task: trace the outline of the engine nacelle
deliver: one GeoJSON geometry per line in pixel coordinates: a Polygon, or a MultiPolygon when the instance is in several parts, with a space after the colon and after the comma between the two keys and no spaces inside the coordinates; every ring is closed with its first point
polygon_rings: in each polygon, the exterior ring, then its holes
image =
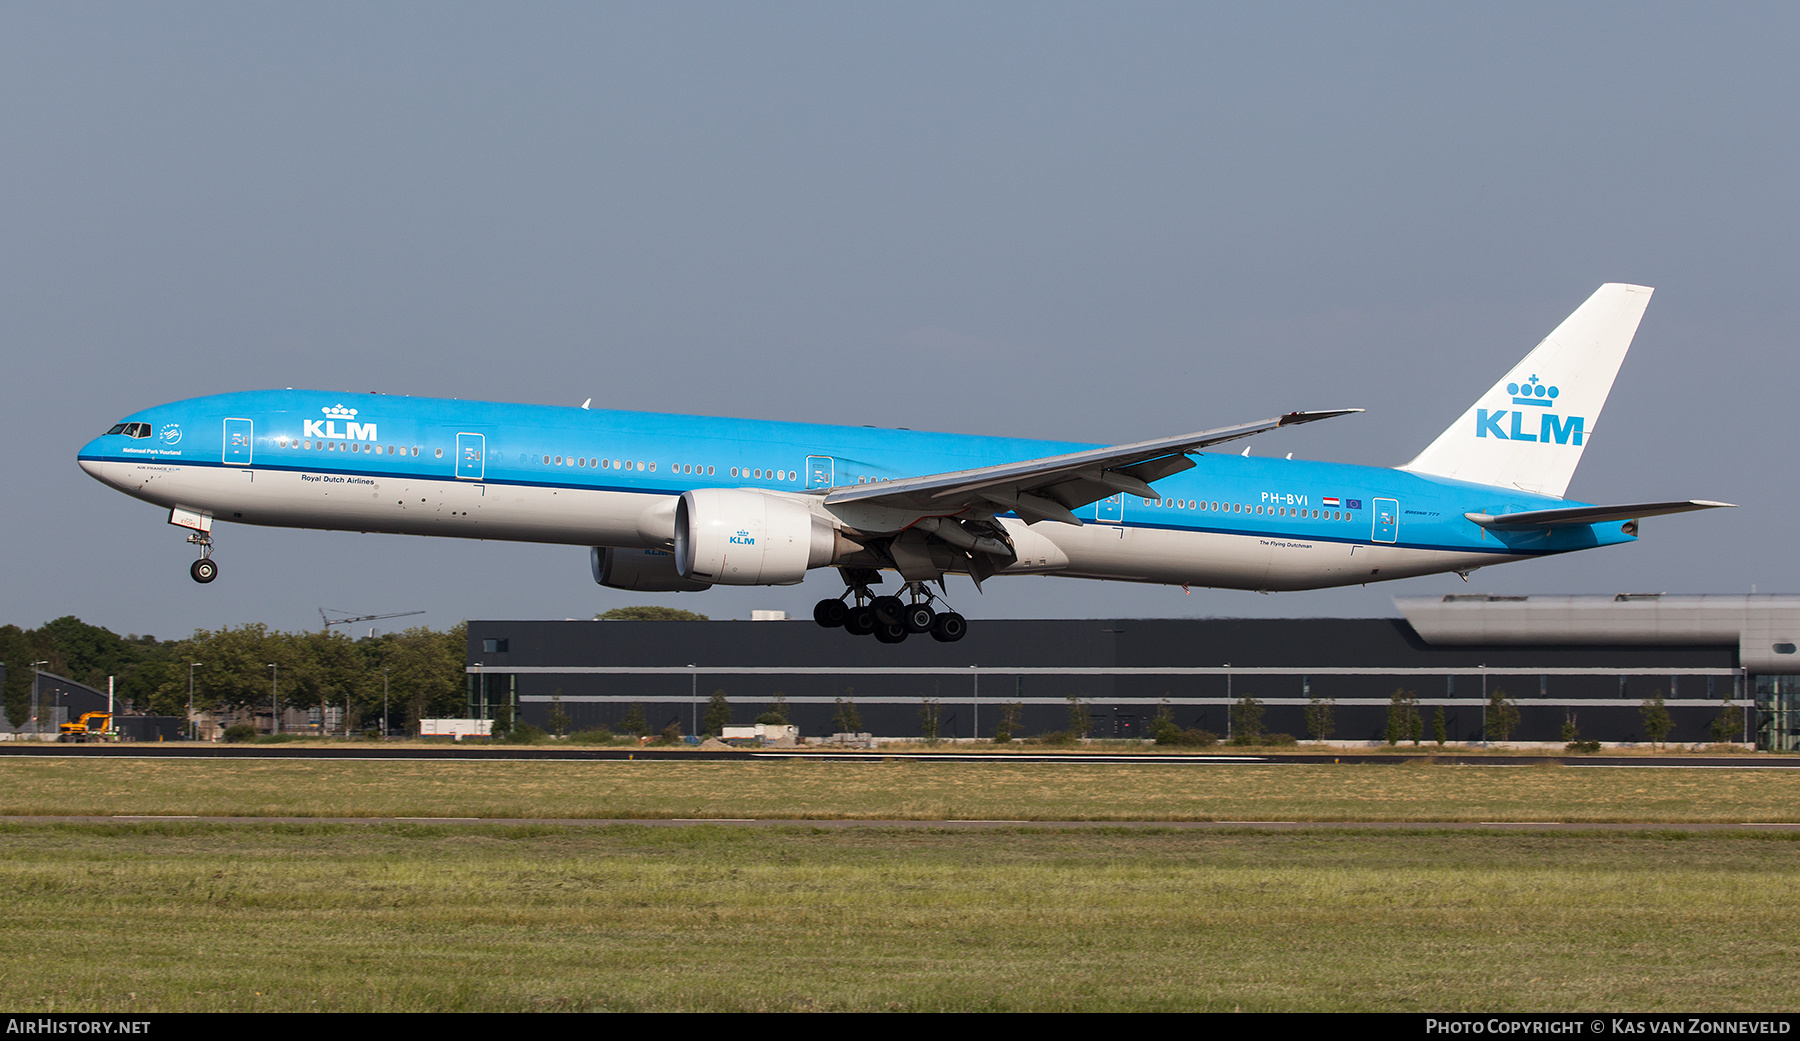
{"type": "Polygon", "coordinates": [[[710,583],[686,579],[677,573],[675,557],[667,551],[605,547],[593,547],[591,551],[591,565],[595,581],[602,586],[648,592],[699,591],[709,588],[710,583]]]}
{"type": "Polygon", "coordinates": [[[746,489],[701,489],[684,492],[677,507],[674,544],[676,569],[681,577],[692,581],[731,585],[785,585],[801,583],[807,569],[832,564],[837,542],[835,528],[823,517],[816,517],[803,501],[746,489]]]}

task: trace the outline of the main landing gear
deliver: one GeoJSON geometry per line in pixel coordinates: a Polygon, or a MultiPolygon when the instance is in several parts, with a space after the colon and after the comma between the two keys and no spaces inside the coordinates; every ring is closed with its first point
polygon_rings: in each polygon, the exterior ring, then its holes
{"type": "Polygon", "coordinates": [[[929,633],[936,641],[949,643],[961,640],[968,630],[967,619],[953,611],[937,611],[931,604],[937,598],[927,590],[923,582],[913,582],[906,585],[907,600],[895,595],[875,596],[865,583],[852,584],[840,598],[820,600],[814,607],[814,622],[825,628],[842,628],[853,635],[873,635],[880,643],[899,644],[910,635],[929,633]]]}

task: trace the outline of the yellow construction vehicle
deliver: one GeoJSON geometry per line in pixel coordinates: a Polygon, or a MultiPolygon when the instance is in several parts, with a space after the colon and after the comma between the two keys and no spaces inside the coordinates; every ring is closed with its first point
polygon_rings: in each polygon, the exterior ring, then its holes
{"type": "Polygon", "coordinates": [[[75,722],[66,722],[60,725],[58,737],[59,742],[82,742],[112,740],[116,739],[116,733],[111,728],[113,714],[106,712],[86,712],[75,722]]]}

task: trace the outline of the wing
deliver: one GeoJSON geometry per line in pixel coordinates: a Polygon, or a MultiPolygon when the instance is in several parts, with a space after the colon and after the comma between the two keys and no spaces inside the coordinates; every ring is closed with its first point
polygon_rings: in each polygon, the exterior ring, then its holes
{"type": "Polygon", "coordinates": [[[1071,510],[1121,492],[1147,498],[1159,497],[1150,483],[1195,466],[1186,454],[1269,430],[1355,413],[1362,409],[1291,413],[1267,420],[1172,437],[949,473],[831,489],[824,499],[828,505],[858,503],[917,513],[951,515],[971,507],[1014,512],[1029,523],[1045,520],[1081,525],[1071,510]]]}
{"type": "Polygon", "coordinates": [[[1473,523],[1492,530],[1521,530],[1590,524],[1714,508],[1732,507],[1736,504],[1701,500],[1615,505],[1585,506],[1494,515],[1467,512],[1464,516],[1473,523]]]}

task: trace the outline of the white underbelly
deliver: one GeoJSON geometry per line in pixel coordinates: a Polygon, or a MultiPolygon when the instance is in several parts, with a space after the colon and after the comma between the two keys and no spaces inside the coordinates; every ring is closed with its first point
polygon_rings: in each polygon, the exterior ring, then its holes
{"type": "Polygon", "coordinates": [[[1199,532],[1090,523],[1080,527],[1040,524],[1033,527],[1063,550],[1069,565],[1057,573],[1072,577],[1270,591],[1288,591],[1365,583],[1454,571],[1506,562],[1519,557],[1267,535],[1199,532]]]}
{"type": "Polygon", "coordinates": [[[162,506],[204,510],[221,520],[260,525],[573,544],[653,547],[662,541],[641,529],[643,516],[670,498],[651,494],[395,477],[363,477],[317,472],[106,462],[99,477],[133,495],[162,506]]]}

